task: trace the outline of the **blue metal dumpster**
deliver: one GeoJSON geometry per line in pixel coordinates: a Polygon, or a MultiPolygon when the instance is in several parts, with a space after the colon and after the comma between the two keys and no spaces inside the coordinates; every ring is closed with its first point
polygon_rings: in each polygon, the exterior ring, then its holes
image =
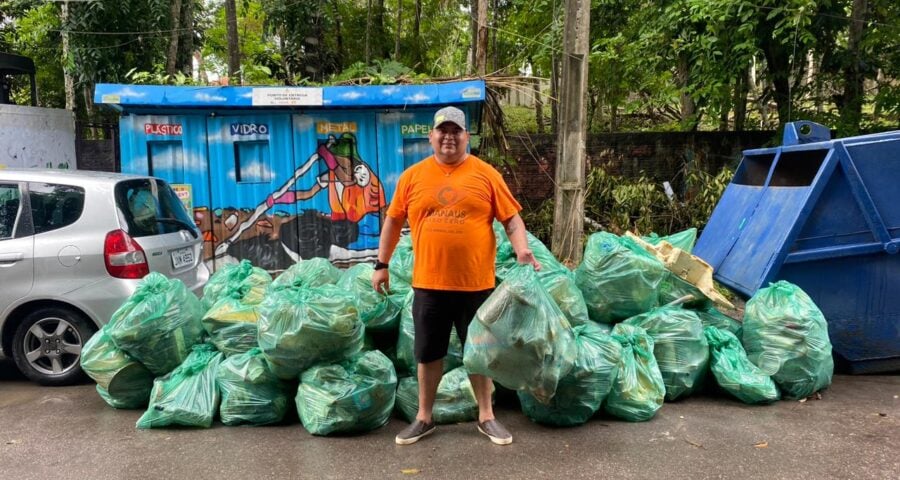
{"type": "Polygon", "coordinates": [[[896,255],[900,248],[900,131],[832,140],[827,128],[810,122],[795,122],[787,125],[782,147],[747,150],[738,169],[715,209],[693,252],[714,266],[716,280],[748,297],[770,282],[786,280],[796,284],[809,294],[825,314],[835,352],[848,361],[852,373],[880,372],[900,369],[900,256],[896,255]]]}

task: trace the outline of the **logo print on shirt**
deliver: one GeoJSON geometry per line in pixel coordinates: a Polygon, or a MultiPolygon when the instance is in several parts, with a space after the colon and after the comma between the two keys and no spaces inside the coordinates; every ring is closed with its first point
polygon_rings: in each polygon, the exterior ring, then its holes
{"type": "Polygon", "coordinates": [[[435,198],[438,203],[444,207],[447,207],[457,203],[461,200],[463,196],[456,190],[450,186],[445,186],[436,193],[435,198]]]}

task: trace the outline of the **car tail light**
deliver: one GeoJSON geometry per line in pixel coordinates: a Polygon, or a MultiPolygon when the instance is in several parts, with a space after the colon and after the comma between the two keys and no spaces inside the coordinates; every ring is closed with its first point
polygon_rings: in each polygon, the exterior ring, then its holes
{"type": "Polygon", "coordinates": [[[108,233],[105,238],[104,251],[105,266],[110,275],[117,278],[130,279],[141,279],[149,273],[149,266],[147,262],[145,253],[139,244],[125,232],[121,230],[116,230],[108,233]]]}

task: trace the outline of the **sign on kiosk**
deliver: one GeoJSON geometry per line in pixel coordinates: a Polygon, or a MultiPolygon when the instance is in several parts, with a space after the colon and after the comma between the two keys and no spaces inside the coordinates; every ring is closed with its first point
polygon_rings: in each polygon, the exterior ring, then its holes
{"type": "Polygon", "coordinates": [[[175,135],[182,135],[182,124],[166,124],[146,123],[144,126],[144,133],[148,135],[158,135],[162,136],[175,135]]]}
{"type": "Polygon", "coordinates": [[[193,218],[192,188],[191,184],[170,184],[170,186],[176,194],[183,204],[189,216],[193,218]]]}

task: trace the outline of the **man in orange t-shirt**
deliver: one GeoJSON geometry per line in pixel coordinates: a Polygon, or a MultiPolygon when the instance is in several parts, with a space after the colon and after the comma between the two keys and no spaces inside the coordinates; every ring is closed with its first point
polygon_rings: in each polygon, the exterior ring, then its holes
{"type": "MultiPolygon", "coordinates": [[[[413,313],[415,328],[415,356],[418,363],[419,408],[415,421],[396,436],[396,444],[412,444],[435,430],[432,413],[436,394],[443,372],[443,359],[447,353],[451,330],[454,325],[461,342],[465,343],[468,326],[478,308],[493,290],[495,279],[494,269],[496,246],[492,223],[495,218],[503,224],[520,263],[533,265],[539,271],[540,265],[528,247],[525,226],[518,213],[521,209],[499,172],[480,159],[467,153],[468,136],[464,112],[454,107],[446,107],[436,112],[429,138],[435,154],[409,167],[401,176],[382,227],[378,259],[372,281],[373,288],[386,293],[389,286],[388,263],[398,242],[402,226],[408,219],[412,232],[414,259],[412,286],[414,290],[413,313]]],[[[489,437],[493,443],[503,445],[512,443],[512,436],[494,417],[491,400],[492,379],[481,375],[469,375],[479,406],[478,430],[489,437]]]]}

